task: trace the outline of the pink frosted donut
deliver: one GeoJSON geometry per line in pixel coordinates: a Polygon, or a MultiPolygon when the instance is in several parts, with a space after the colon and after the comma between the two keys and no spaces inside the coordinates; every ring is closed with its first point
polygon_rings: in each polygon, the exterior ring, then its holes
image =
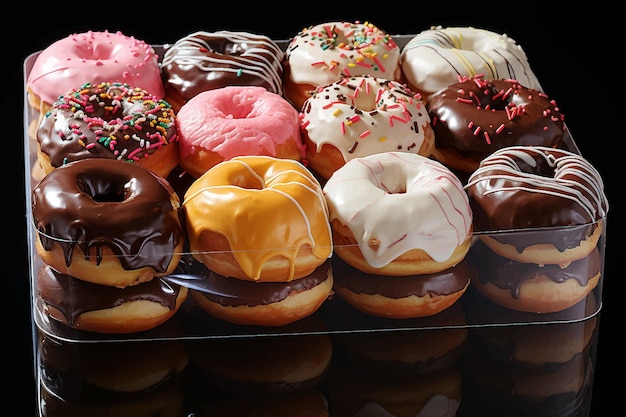
{"type": "Polygon", "coordinates": [[[282,96],[257,86],[228,86],[199,93],[184,104],[178,112],[176,121],[179,137],[179,148],[180,164],[185,171],[195,177],[199,177],[206,171],[219,163],[237,156],[269,156],[300,161],[304,155],[304,147],[301,139],[299,117],[298,111],[282,96]]]}
{"type": "Polygon", "coordinates": [[[45,112],[59,97],[88,82],[95,84],[102,82],[123,82],[146,91],[160,99],[164,97],[164,92],[157,55],[150,44],[118,32],[87,32],[70,35],[53,43],[43,50],[37,57],[27,79],[29,102],[32,106],[45,112]]]}

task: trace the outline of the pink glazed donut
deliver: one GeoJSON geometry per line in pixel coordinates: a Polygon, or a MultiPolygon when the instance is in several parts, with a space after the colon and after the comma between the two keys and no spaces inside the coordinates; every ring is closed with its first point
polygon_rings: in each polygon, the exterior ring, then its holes
{"type": "Polygon", "coordinates": [[[30,105],[44,113],[59,97],[88,82],[94,84],[101,82],[123,82],[146,91],[160,99],[164,97],[164,92],[157,55],[150,44],[118,32],[99,32],[90,31],[82,33],[70,35],[51,44],[38,55],[27,78],[28,98],[30,105]]]}
{"type": "Polygon", "coordinates": [[[189,174],[197,178],[217,164],[237,156],[267,156],[300,161],[304,156],[304,146],[301,139],[299,113],[289,102],[280,95],[258,86],[229,86],[202,92],[187,101],[179,110],[176,121],[179,137],[179,147],[180,165],[189,174]]]}

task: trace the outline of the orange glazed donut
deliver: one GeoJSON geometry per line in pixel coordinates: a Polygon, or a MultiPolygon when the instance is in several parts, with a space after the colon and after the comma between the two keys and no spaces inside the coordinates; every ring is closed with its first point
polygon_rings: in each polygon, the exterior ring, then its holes
{"type": "Polygon", "coordinates": [[[302,109],[302,138],[306,148],[306,157],[311,168],[326,179],[335,171],[351,159],[388,151],[410,152],[429,157],[433,150],[435,140],[428,113],[420,97],[399,83],[381,78],[367,76],[345,77],[330,85],[318,88],[306,102],[302,109]]]}
{"type": "Polygon", "coordinates": [[[351,160],[333,174],[323,188],[328,204],[336,254],[353,267],[370,274],[403,276],[439,272],[458,264],[469,251],[472,238],[472,215],[467,196],[459,179],[440,163],[416,154],[401,152],[385,152],[351,160]]]}
{"type": "Polygon", "coordinates": [[[181,257],[184,240],[184,231],[179,218],[180,205],[178,196],[163,178],[140,166],[117,160],[93,158],[77,161],[61,166],[44,177],[34,188],[32,194],[32,214],[36,231],[36,249],[43,261],[60,272],[82,280],[107,286],[125,287],[148,281],[154,277],[168,275],[176,268],[181,257]]]}
{"type": "Polygon", "coordinates": [[[246,280],[284,282],[306,276],[327,260],[332,254],[332,240],[327,207],[320,184],[310,171],[297,161],[266,156],[240,156],[220,163],[196,180],[185,193],[183,204],[186,220],[190,250],[195,258],[217,274],[246,280]]]}
{"type": "Polygon", "coordinates": [[[236,156],[255,155],[262,155],[285,159],[301,160],[304,154],[300,133],[300,122],[298,112],[281,96],[258,86],[229,86],[203,92],[195,96],[183,105],[177,114],[176,123],[179,135],[179,147],[180,165],[190,174],[196,178],[218,163],[236,156]]]}
{"type": "Polygon", "coordinates": [[[89,158],[117,159],[143,165],[163,177],[167,176],[178,164],[177,130],[175,124],[175,115],[169,104],[144,90],[122,83],[110,82],[94,83],[86,83],[62,96],[44,116],[36,132],[38,153],[37,162],[45,174],[69,162],[89,158]]]}
{"type": "Polygon", "coordinates": [[[336,21],[311,26],[302,30],[292,38],[287,48],[284,63],[284,78],[283,85],[285,97],[299,110],[317,87],[328,85],[345,77],[368,75],[400,82],[401,72],[399,61],[400,49],[391,36],[371,23],[336,21]]]}
{"type": "Polygon", "coordinates": [[[89,31],[84,33],[72,34],[51,44],[38,55],[26,81],[29,103],[43,114],[61,96],[85,83],[116,82],[126,83],[145,90],[159,99],[165,97],[157,53],[150,44],[119,32],[99,32],[89,31]]]}
{"type": "Polygon", "coordinates": [[[469,178],[466,188],[474,216],[474,229],[478,232],[500,232],[479,234],[479,238],[500,255],[519,262],[539,264],[555,264],[565,267],[571,262],[585,257],[595,248],[604,228],[602,220],[608,212],[608,202],[603,190],[603,182],[597,170],[580,155],[563,150],[537,146],[512,146],[495,152],[481,162],[480,166],[469,178]]]}

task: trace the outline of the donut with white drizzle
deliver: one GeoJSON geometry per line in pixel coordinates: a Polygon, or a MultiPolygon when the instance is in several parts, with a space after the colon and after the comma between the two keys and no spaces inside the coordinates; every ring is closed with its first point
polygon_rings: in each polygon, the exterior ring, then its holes
{"type": "Polygon", "coordinates": [[[594,249],[603,230],[603,220],[608,212],[608,201],[604,192],[602,179],[598,171],[580,155],[569,151],[538,146],[514,146],[498,150],[483,160],[478,168],[469,178],[466,188],[474,216],[474,230],[485,243],[501,256],[521,262],[541,264],[558,264],[563,267],[575,260],[585,257],[594,249]]]}
{"type": "Polygon", "coordinates": [[[382,78],[367,76],[345,78],[326,86],[318,88],[306,102],[301,113],[302,138],[306,148],[306,156],[310,167],[326,179],[349,160],[381,152],[398,151],[430,156],[434,146],[435,140],[427,111],[420,97],[400,83],[382,78]]]}

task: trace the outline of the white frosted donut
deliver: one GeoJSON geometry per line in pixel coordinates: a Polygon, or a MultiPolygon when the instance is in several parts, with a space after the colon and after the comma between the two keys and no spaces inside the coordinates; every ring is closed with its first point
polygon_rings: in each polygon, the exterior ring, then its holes
{"type": "Polygon", "coordinates": [[[506,35],[472,27],[445,27],[437,26],[419,33],[406,44],[401,53],[400,63],[405,80],[410,88],[427,96],[458,81],[460,76],[472,77],[483,73],[486,79],[515,79],[526,87],[541,90],[538,80],[532,71],[525,53],[515,40],[506,35]]]}
{"type": "Polygon", "coordinates": [[[389,34],[369,22],[356,22],[334,21],[311,26],[302,30],[292,38],[286,50],[284,88],[285,96],[299,109],[312,90],[319,86],[330,84],[343,77],[370,75],[398,81],[402,75],[399,63],[400,48],[389,34]]]}
{"type": "Polygon", "coordinates": [[[326,178],[351,159],[389,151],[403,151],[428,156],[433,152],[435,139],[428,112],[420,97],[400,83],[386,79],[367,76],[359,76],[342,79],[315,91],[302,108],[302,135],[306,148],[307,159],[312,169],[326,178]]]}
{"type": "Polygon", "coordinates": [[[415,154],[399,152],[385,152],[351,160],[333,174],[323,188],[328,204],[335,242],[335,253],[352,266],[364,272],[382,275],[404,275],[439,272],[455,265],[463,259],[470,247],[472,230],[472,215],[467,196],[460,181],[450,170],[439,163],[428,158],[415,154]]]}

